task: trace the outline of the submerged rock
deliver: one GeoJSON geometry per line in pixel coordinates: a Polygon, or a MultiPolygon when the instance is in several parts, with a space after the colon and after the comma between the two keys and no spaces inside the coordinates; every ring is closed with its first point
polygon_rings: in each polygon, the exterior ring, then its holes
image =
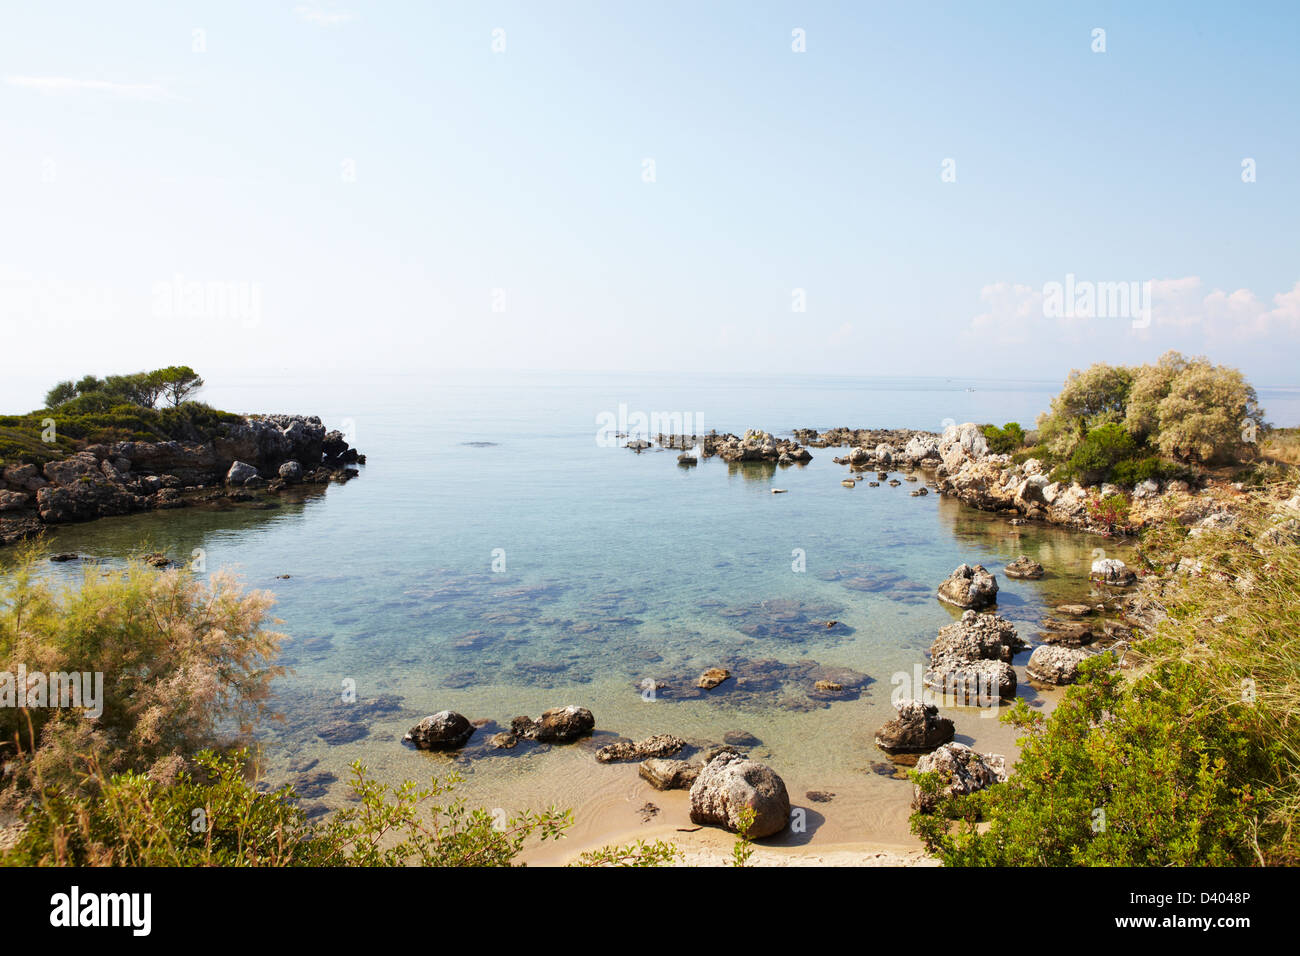
{"type": "Polygon", "coordinates": [[[702,673],[697,682],[697,686],[702,689],[709,690],[714,689],[726,680],[731,677],[730,671],[722,668],[711,668],[702,673]]]}
{"type": "Polygon", "coordinates": [[[947,603],[966,609],[978,609],[995,604],[998,587],[995,577],[981,565],[972,566],[964,564],[954,570],[951,575],[938,587],[938,598],[947,603]]]}
{"type": "Polygon", "coordinates": [[[462,714],[445,710],[425,717],[407,732],[403,740],[414,744],[419,750],[452,750],[462,748],[475,731],[475,727],[462,714]]]}
{"type": "Polygon", "coordinates": [[[700,769],[684,760],[674,759],[650,758],[641,763],[638,771],[640,776],[658,790],[689,789],[697,779],[700,769]]]}
{"type": "Polygon", "coordinates": [[[649,758],[665,758],[677,753],[686,746],[686,741],[671,734],[657,734],[637,742],[619,741],[601,748],[595,753],[596,760],[603,763],[620,761],[641,760],[649,758]]]}
{"type": "Polygon", "coordinates": [[[876,731],[875,740],[877,746],[888,752],[927,752],[951,741],[956,733],[952,719],[939,717],[937,706],[917,700],[903,700],[898,702],[898,715],[876,731]]]}
{"type": "Polygon", "coordinates": [[[1044,577],[1045,571],[1042,564],[1023,555],[1006,565],[1004,571],[1008,577],[1020,579],[1038,579],[1044,577]]]}
{"type": "Polygon", "coordinates": [[[733,753],[723,753],[708,762],[701,770],[690,792],[690,821],[699,824],[720,826],[732,832],[738,832],[741,811],[747,808],[755,813],[748,831],[750,837],[758,839],[778,833],[786,828],[790,814],[790,802],[784,782],[773,770],[765,765],[733,753]]]}

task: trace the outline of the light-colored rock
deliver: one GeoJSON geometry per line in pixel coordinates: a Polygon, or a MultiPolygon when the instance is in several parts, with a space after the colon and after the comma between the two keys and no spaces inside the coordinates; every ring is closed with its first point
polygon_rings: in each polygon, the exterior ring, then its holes
{"type": "Polygon", "coordinates": [[[765,765],[733,753],[724,753],[709,761],[701,770],[690,791],[690,818],[693,823],[719,826],[736,833],[741,822],[741,811],[747,808],[753,811],[754,817],[748,831],[752,838],[759,839],[781,832],[789,824],[790,802],[784,782],[773,770],[765,765]]]}
{"type": "Polygon", "coordinates": [[[995,604],[998,587],[995,577],[981,565],[974,566],[963,564],[956,568],[952,573],[938,588],[938,597],[945,602],[966,609],[978,609],[995,604]]]}
{"type": "Polygon", "coordinates": [[[919,787],[914,788],[913,807],[923,812],[932,811],[941,796],[963,796],[1006,781],[1008,777],[1005,756],[995,754],[980,754],[962,743],[946,743],[934,751],[921,757],[916,764],[916,771],[924,773],[936,773],[942,782],[940,793],[936,795],[923,794],[919,787]]]}

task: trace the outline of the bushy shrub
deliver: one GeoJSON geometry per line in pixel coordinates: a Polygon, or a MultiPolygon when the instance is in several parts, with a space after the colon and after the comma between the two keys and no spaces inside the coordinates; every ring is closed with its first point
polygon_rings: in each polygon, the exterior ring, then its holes
{"type": "Polygon", "coordinates": [[[89,720],[82,708],[0,708],[0,762],[17,759],[11,787],[30,787],[36,779],[67,790],[78,787],[85,758],[99,762],[106,773],[146,769],[248,731],[266,711],[272,679],[283,671],[274,662],[283,635],[267,629],[273,597],[269,592],[244,592],[230,575],[219,571],[206,582],[184,570],[157,571],[133,559],[124,570],[104,575],[91,563],[76,585],[57,586],[37,574],[37,551],[32,545],[0,580],[0,659],[11,669],[21,662],[29,674],[78,673],[102,675],[102,714],[89,720]]]}
{"type": "Polygon", "coordinates": [[[1188,358],[1171,350],[1155,364],[1133,368],[1117,367],[1099,363],[1082,372],[1072,370],[1061,392],[1052,401],[1050,411],[1038,416],[1040,438],[1057,461],[1068,461],[1101,425],[1122,424],[1138,447],[1186,461],[1221,462],[1237,456],[1264,423],[1255,392],[1237,369],[1213,365],[1205,358],[1188,358]]]}
{"type": "Polygon", "coordinates": [[[1185,466],[1166,460],[1154,455],[1119,461],[1111,471],[1110,480],[1117,484],[1132,486],[1148,480],[1165,481],[1177,479],[1188,479],[1193,476],[1191,470],[1185,466]]]}
{"type": "Polygon", "coordinates": [[[1116,465],[1135,456],[1138,451],[1136,442],[1123,426],[1115,423],[1107,423],[1089,431],[1083,441],[1078,444],[1060,471],[1064,478],[1090,484],[1107,480],[1116,465]]]}
{"type": "Polygon", "coordinates": [[[983,426],[983,433],[989,445],[990,451],[996,454],[1011,454],[1022,448],[1025,443],[1026,436],[1022,427],[1017,422],[1008,422],[1001,428],[991,424],[983,426]]]}
{"type": "MultiPolygon", "coordinates": [[[[1127,653],[1131,671],[1115,671],[1113,655],[1101,655],[1082,664],[1080,682],[1066,690],[1054,712],[1044,718],[1019,701],[1003,718],[1026,731],[1020,757],[1008,781],[967,797],[941,799],[937,814],[913,816],[912,828],[948,865],[1296,865],[1300,858],[1300,528],[1293,519],[1270,508],[1246,509],[1235,527],[1190,535],[1174,516],[1144,533],[1138,561],[1160,576],[1144,605],[1156,611],[1127,653]]],[[[937,780],[921,779],[920,784],[935,792],[937,780]]]]}
{"type": "Polygon", "coordinates": [[[1010,781],[967,797],[942,800],[938,813],[914,815],[912,828],[949,865],[1034,866],[1120,865],[1125,866],[1240,865],[1258,862],[1254,840],[1273,800],[1269,791],[1256,789],[1249,781],[1269,776],[1278,757],[1275,749],[1255,745],[1240,717],[1242,706],[1209,697],[1210,686],[1194,668],[1169,661],[1127,689],[1104,656],[1084,663],[1082,681],[1069,689],[1050,717],[1034,714],[1020,700],[1004,718],[1029,732],[1010,781]],[[950,833],[949,819],[963,821],[950,833]]]}
{"type": "Polygon", "coordinates": [[[1123,421],[1132,379],[1131,369],[1098,363],[1084,371],[1072,370],[1061,391],[1052,399],[1050,411],[1040,414],[1037,421],[1040,443],[1045,445],[1056,460],[1067,460],[1090,431],[1102,425],[1123,421]]]}
{"type": "MultiPolygon", "coordinates": [[[[352,786],[355,803],[320,823],[310,823],[290,787],[265,793],[244,780],[247,752],[223,755],[204,750],[196,756],[193,768],[182,769],[168,780],[131,771],[104,778],[92,767],[98,786],[77,792],[51,791],[26,811],[24,832],[2,861],[13,865],[134,866],[509,866],[530,838],[557,839],[572,822],[570,811],[523,812],[507,819],[467,805],[461,799],[433,802],[449,794],[461,779],[454,774],[423,789],[410,782],[394,787],[371,780],[362,764],[354,762],[352,786]]],[[[664,856],[653,847],[623,853],[624,865],[652,865],[664,856]]]]}

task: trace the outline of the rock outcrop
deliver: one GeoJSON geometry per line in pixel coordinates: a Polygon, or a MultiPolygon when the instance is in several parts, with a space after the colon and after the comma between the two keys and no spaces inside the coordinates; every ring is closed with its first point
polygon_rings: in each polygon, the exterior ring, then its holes
{"type": "Polygon", "coordinates": [[[425,717],[408,731],[403,739],[422,750],[454,750],[463,747],[473,734],[475,729],[468,719],[456,712],[445,710],[425,717]]]}
{"type": "Polygon", "coordinates": [[[670,757],[682,750],[686,745],[686,741],[671,734],[657,734],[637,742],[627,741],[619,741],[601,748],[596,752],[595,759],[603,763],[623,761],[642,760],[649,758],[665,758],[670,757]]]}
{"type": "Polygon", "coordinates": [[[517,737],[548,743],[567,743],[590,734],[595,726],[594,716],[589,709],[575,705],[569,705],[564,707],[547,709],[536,722],[528,716],[515,717],[511,723],[511,730],[517,737]]]}
{"type": "Polygon", "coordinates": [[[936,772],[941,782],[939,793],[926,793],[919,787],[914,787],[913,808],[929,813],[943,796],[959,796],[969,794],[1006,781],[1008,776],[1005,757],[1001,755],[978,753],[962,743],[946,743],[932,753],[921,756],[916,765],[916,771],[924,773],[936,772]]]}
{"type": "Polygon", "coordinates": [[[218,496],[264,485],[270,493],[300,482],[316,484],[347,480],[358,472],[344,465],[364,462],[364,457],[348,446],[340,432],[327,433],[319,418],[290,415],[271,415],[224,422],[208,436],[195,435],[196,441],[126,441],[90,445],[67,457],[37,465],[28,463],[9,464],[0,473],[0,545],[40,532],[43,525],[93,520],[100,517],[182,507],[214,494],[218,496]]]}
{"type": "Polygon", "coordinates": [[[1079,664],[1095,654],[1082,648],[1063,646],[1055,644],[1045,644],[1035,648],[1026,666],[1026,675],[1033,680],[1048,684],[1061,685],[1073,683],[1077,680],[1079,664]]]}
{"type": "Polygon", "coordinates": [[[938,587],[938,596],[940,600],[964,609],[979,609],[995,604],[998,587],[995,576],[989,572],[981,565],[974,566],[963,564],[954,570],[951,575],[938,587]]]}
{"type": "Polygon", "coordinates": [[[790,815],[790,802],[786,788],[781,778],[767,766],[737,754],[728,752],[716,756],[701,769],[690,791],[690,820],[696,824],[720,826],[732,832],[738,832],[743,809],[753,810],[754,817],[748,831],[750,837],[758,839],[778,833],[786,828],[790,815]]]}
{"type": "Polygon", "coordinates": [[[939,716],[937,706],[916,700],[903,700],[898,702],[898,715],[885,724],[876,732],[875,739],[877,746],[889,753],[912,753],[927,752],[951,741],[956,733],[952,719],[939,716]]]}

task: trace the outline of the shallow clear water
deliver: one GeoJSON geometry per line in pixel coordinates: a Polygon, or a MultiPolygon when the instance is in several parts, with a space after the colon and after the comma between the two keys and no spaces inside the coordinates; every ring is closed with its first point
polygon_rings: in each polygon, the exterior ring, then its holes
{"type": "MultiPolygon", "coordinates": [[[[835,801],[817,805],[817,839],[905,839],[908,784],[872,773],[872,733],[889,715],[896,682],[912,678],[938,628],[956,616],[933,597],[937,584],[960,562],[983,563],[1000,577],[1000,611],[1032,636],[1047,606],[1084,595],[1093,549],[1115,543],[1036,527],[1015,527],[936,496],[909,497],[918,485],[842,488],[834,449],[816,450],[808,466],[738,468],[715,459],[684,469],[670,452],[601,447],[596,440],[597,415],[619,409],[693,413],[704,430],[849,426],[940,429],[943,421],[1031,421],[1055,390],[1050,386],[942,381],[721,380],[537,375],[498,378],[461,376],[444,380],[377,378],[309,383],[245,380],[204,396],[215,405],[246,410],[305,411],[351,428],[370,461],[357,481],[273,510],[185,510],[107,520],[57,530],[49,546],[115,561],[144,544],[182,558],[202,548],[209,569],[234,566],[250,586],[274,590],[292,674],[279,682],[276,703],[287,719],[263,731],[272,782],[294,781],[305,766],[340,778],[311,796],[333,806],[345,798],[348,762],[360,758],[382,779],[426,778],[454,767],[467,776],[464,795],[485,806],[572,805],[591,840],[634,823],[632,809],[651,798],[674,814],[681,809],[637,780],[634,766],[601,766],[590,751],[613,737],[671,732],[704,744],[743,729],[763,741],[752,750],[782,773],[797,803],[806,789],[834,790],[835,801]],[[446,708],[506,725],[511,717],[569,703],[592,708],[600,734],[580,746],[487,752],[481,730],[461,758],[415,752],[400,743],[401,734],[422,715],[446,708]],[[682,686],[713,665],[744,675],[702,698],[642,697],[647,679],[682,686]],[[871,678],[858,698],[828,703],[808,696],[820,666],[850,668],[871,678]],[[1022,553],[1041,559],[1050,576],[1038,582],[1008,580],[1001,565],[1022,553]],[[355,681],[357,704],[340,699],[345,680],[355,681]],[[796,548],[803,552],[806,570],[793,570],[796,548]]],[[[959,739],[1005,750],[1012,744],[1006,729],[970,710],[958,714],[959,739]]],[[[51,575],[77,575],[76,566],[50,566],[51,575]]]]}

